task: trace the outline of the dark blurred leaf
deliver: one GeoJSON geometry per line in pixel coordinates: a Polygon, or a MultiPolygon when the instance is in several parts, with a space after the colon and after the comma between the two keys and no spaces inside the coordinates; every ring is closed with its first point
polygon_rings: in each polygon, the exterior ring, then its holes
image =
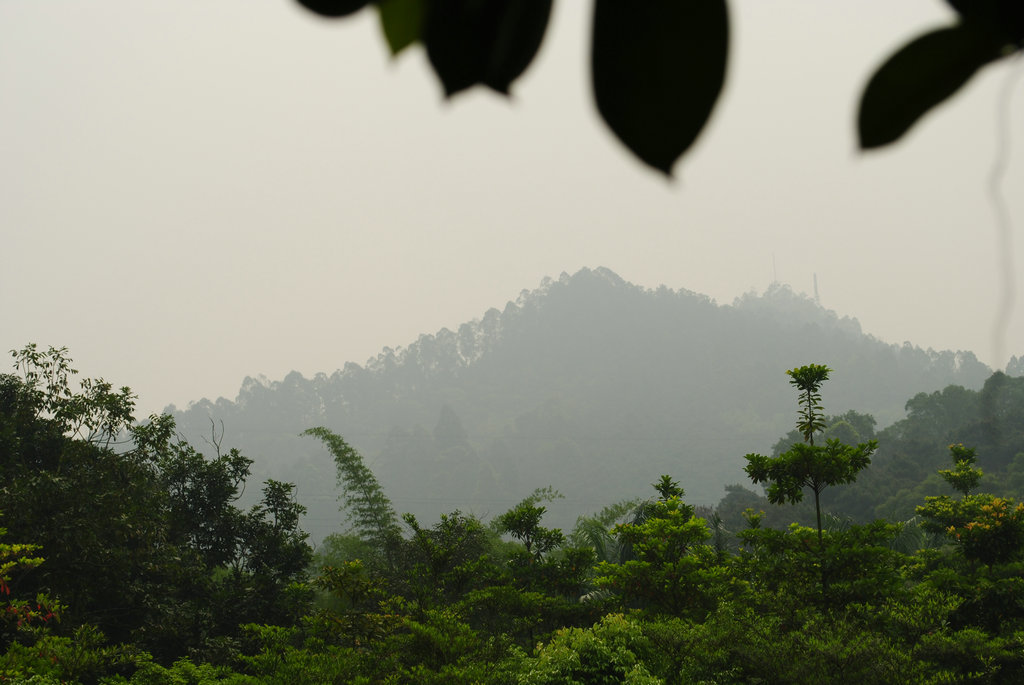
{"type": "Polygon", "coordinates": [[[970,23],[963,23],[956,26],[933,31],[912,41],[887,60],[871,78],[861,99],[858,123],[860,145],[862,150],[882,146],[897,140],[926,112],[949,97],[968,81],[978,69],[1002,54],[1003,42],[991,33],[970,23]]]}
{"type": "Polygon", "coordinates": [[[998,0],[947,0],[947,3],[958,12],[961,16],[966,17],[976,18],[980,15],[994,15],[998,4],[998,0]]]}
{"type": "Polygon", "coordinates": [[[420,38],[421,29],[423,22],[424,0],[382,0],[378,5],[382,29],[389,46],[392,55],[396,55],[420,38]]]}
{"type": "Polygon", "coordinates": [[[348,15],[361,9],[368,4],[370,0],[296,0],[303,6],[317,14],[327,17],[339,17],[348,15]]]}
{"type": "Polygon", "coordinates": [[[594,94],[601,115],[618,137],[644,162],[670,175],[675,162],[692,144],[706,123],[724,83],[729,38],[726,0],[645,0],[641,3],[621,0],[596,0],[593,31],[592,62],[594,94]]]}
{"type": "Polygon", "coordinates": [[[1015,44],[1019,45],[1024,37],[1024,3],[1019,0],[947,0],[947,3],[951,6],[966,20],[988,29],[1002,36],[1008,44],[1015,44]]]}
{"type": "Polygon", "coordinates": [[[546,29],[552,4],[551,0],[444,0],[428,3],[423,36],[429,58],[448,96],[479,83],[484,84],[506,95],[511,84],[528,66],[539,48],[546,29]]]}

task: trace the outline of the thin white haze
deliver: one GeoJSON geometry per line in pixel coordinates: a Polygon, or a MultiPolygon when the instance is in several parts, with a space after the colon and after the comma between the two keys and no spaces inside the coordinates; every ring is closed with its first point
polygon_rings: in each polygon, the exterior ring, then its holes
{"type": "MultiPolygon", "coordinates": [[[[587,80],[589,2],[559,1],[541,54],[507,101],[480,90],[446,103],[419,47],[391,61],[371,11],[337,24],[318,20],[289,0],[46,0],[4,0],[0,5],[0,348],[66,344],[83,372],[135,388],[143,414],[203,397],[234,396],[245,375],[327,372],[474,318],[561,272],[604,265],[641,286],[683,288],[709,294],[721,303],[777,279],[809,293],[816,273],[822,305],[859,319],[865,331],[889,342],[972,351],[985,362],[1002,368],[1010,354],[1024,354],[1024,319],[1012,308],[1004,337],[994,335],[1004,259],[988,179],[1001,149],[1007,163],[1001,186],[1013,232],[1009,263],[1021,269],[1024,165],[1024,77],[1010,84],[1008,141],[996,142],[1001,88],[1020,66],[992,66],[896,147],[868,155],[856,152],[853,121],[861,87],[882,58],[913,35],[951,20],[951,10],[940,0],[732,1],[734,38],[726,92],[696,149],[677,168],[678,181],[668,182],[634,162],[597,120],[587,80]]],[[[1023,277],[1016,278],[1016,303],[1024,303],[1023,277]]]]}

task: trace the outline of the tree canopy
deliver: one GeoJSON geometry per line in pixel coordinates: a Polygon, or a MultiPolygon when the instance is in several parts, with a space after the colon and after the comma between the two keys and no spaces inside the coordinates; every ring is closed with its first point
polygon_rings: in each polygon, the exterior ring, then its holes
{"type": "MultiPolygon", "coordinates": [[[[608,682],[865,683],[1020,682],[1024,675],[1024,506],[1011,497],[978,492],[985,449],[956,443],[948,449],[954,467],[937,469],[933,481],[957,492],[919,497],[918,523],[828,521],[828,526],[766,526],[764,513],[746,506],[744,528],[728,531],[719,512],[687,503],[679,480],[662,474],[646,501],[624,501],[583,517],[568,535],[547,523],[546,505],[561,495],[544,486],[489,521],[456,510],[424,523],[409,513],[397,520],[389,497],[361,456],[339,435],[323,428],[309,430],[335,456],[341,504],[353,517],[311,557],[292,485],[268,479],[259,503],[245,511],[236,505],[251,462],[212,433],[209,458],[176,437],[173,419],[164,415],[136,424],[129,409],[131,390],[113,393],[105,410],[89,399],[97,381],[72,386],[73,371],[64,349],[18,351],[21,372],[0,377],[0,617],[0,681],[94,685],[317,683],[365,682],[510,685],[523,683],[608,682]],[[125,416],[128,425],[114,434],[84,430],[77,414],[125,416]]],[[[867,459],[830,461],[855,447],[840,441],[874,435],[872,418],[853,412],[825,418],[818,393],[832,369],[814,363],[789,371],[801,407],[793,446],[750,462],[754,477],[779,486],[781,499],[799,499],[800,487],[832,486],[869,473],[867,459]]],[[[994,376],[980,394],[997,416],[1017,425],[1021,380],[994,376]]],[[[919,413],[949,418],[972,407],[959,393],[912,400],[919,413]]],[[[464,432],[453,413],[443,421],[442,437],[458,444],[464,432]]],[[[1018,434],[990,425],[1010,445],[1022,446],[1018,434]]]]}

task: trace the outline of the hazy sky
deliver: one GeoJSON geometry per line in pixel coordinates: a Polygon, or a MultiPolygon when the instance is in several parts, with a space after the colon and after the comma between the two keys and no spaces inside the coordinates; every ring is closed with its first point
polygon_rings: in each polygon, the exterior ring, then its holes
{"type": "Polygon", "coordinates": [[[1014,226],[1014,267],[1023,269],[1024,83],[1019,63],[990,66],[950,103],[926,118],[903,143],[879,153],[859,154],[854,145],[855,108],[864,81],[883,58],[911,36],[950,20],[951,12],[941,0],[732,0],[733,41],[726,90],[697,146],[668,181],[635,163],[597,119],[587,78],[590,2],[559,0],[538,60],[514,87],[511,103],[480,89],[445,102],[420,47],[389,59],[372,10],[340,23],[320,21],[289,0],[3,0],[0,4],[0,348],[66,344],[83,372],[137,390],[142,414],[203,397],[234,397],[245,375],[327,372],[474,318],[561,273],[602,265],[645,287],[669,286],[708,294],[722,304],[777,279],[810,293],[816,272],[822,303],[885,341],[973,351],[986,363],[1002,366],[1010,354],[1024,354],[1024,275],[1016,276],[1016,303],[1004,343],[992,334],[1001,289],[1000,244],[987,180],[1002,146],[1009,164],[1002,186],[1014,226]],[[1009,143],[997,144],[998,96],[1011,77],[1009,143]]]}

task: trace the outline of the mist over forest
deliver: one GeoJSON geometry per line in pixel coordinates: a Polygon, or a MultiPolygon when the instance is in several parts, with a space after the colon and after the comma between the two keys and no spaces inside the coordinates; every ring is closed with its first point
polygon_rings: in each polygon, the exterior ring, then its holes
{"type": "MultiPolygon", "coordinates": [[[[454,330],[442,329],[396,349],[388,348],[362,365],[347,361],[339,371],[307,378],[294,371],[282,380],[246,377],[235,399],[199,400],[182,409],[169,406],[181,433],[196,445],[216,439],[255,460],[254,475],[296,483],[298,500],[310,510],[303,524],[316,542],[340,527],[334,461],[318,442],[298,436],[305,429],[321,425],[346,438],[364,457],[397,509],[428,521],[456,509],[488,520],[540,487],[552,486],[566,497],[548,505],[551,524],[570,529],[577,517],[626,498],[646,497],[656,476],[667,473],[678,479],[691,503],[714,506],[733,483],[753,488],[742,470],[744,454],[767,451],[790,430],[795,405],[784,371],[809,362],[827,364],[836,371],[824,392],[824,408],[834,416],[852,411],[872,417],[880,430],[903,418],[909,399],[954,385],[978,391],[992,372],[969,351],[940,351],[882,341],[861,330],[858,320],[827,309],[780,283],[725,304],[688,290],[646,289],[627,282],[605,267],[553,278],[454,330]]],[[[878,459],[884,459],[888,447],[882,442],[878,459]]]]}
{"type": "Polygon", "coordinates": [[[1024,662],[1024,359],[1013,357],[1005,372],[991,372],[971,354],[888,344],[862,332],[858,324],[781,285],[722,306],[694,292],[638,288],[604,268],[563,275],[453,331],[445,329],[326,376],[246,379],[236,400],[203,401],[138,422],[132,389],[77,376],[66,348],[14,350],[16,373],[0,374],[0,534],[28,543],[0,541],[0,673],[46,675],[40,683],[417,683],[724,682],[824,683],[1021,682],[1024,662]]]}

